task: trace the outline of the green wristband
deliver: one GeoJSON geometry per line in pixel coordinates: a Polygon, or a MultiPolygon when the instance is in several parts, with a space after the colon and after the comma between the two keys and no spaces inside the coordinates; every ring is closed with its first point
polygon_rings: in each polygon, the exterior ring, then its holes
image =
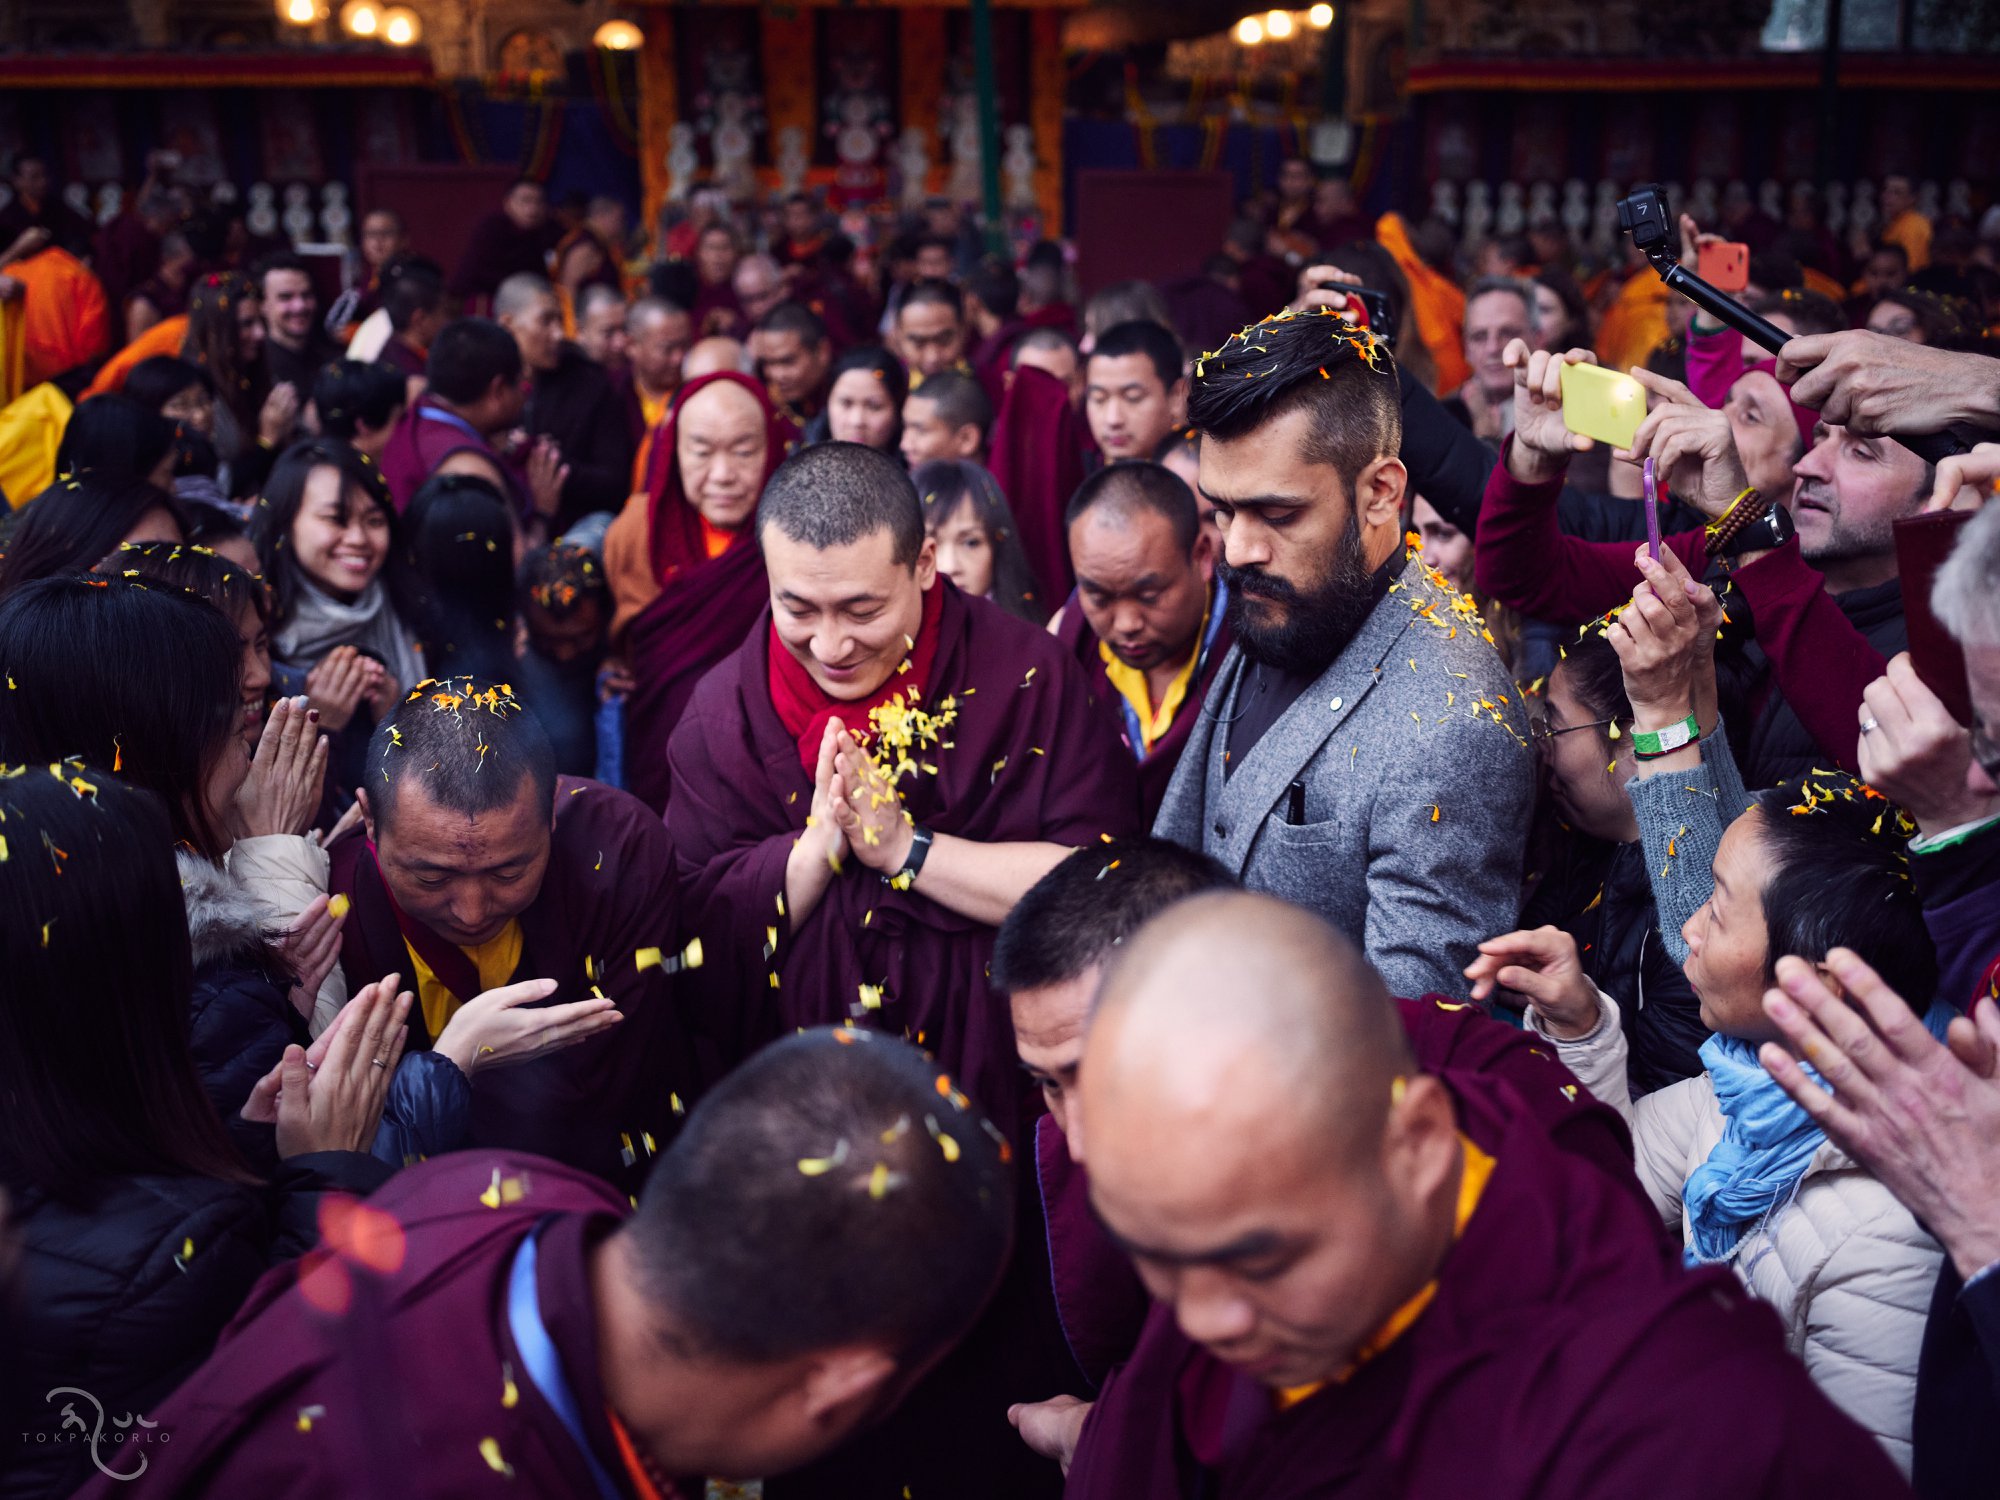
{"type": "Polygon", "coordinates": [[[1683,720],[1657,731],[1635,730],[1632,736],[1635,757],[1641,759],[1657,758],[1672,753],[1698,741],[1701,735],[1697,717],[1691,713],[1683,720]]]}

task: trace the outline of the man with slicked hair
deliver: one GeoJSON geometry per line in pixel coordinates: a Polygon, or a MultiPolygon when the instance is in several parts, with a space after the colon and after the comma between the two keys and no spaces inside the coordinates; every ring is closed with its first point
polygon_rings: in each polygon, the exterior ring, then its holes
{"type": "MultiPolygon", "coordinates": [[[[778,1042],[741,1066],[698,1106],[635,1200],[553,1161],[513,1151],[455,1152],[405,1170],[369,1200],[326,1215],[323,1247],[267,1276],[207,1362],[152,1416],[173,1442],[147,1446],[146,1495],[699,1497],[706,1477],[750,1479],[795,1467],[883,1417],[967,1330],[992,1292],[1010,1250],[1014,1175],[999,1135],[915,1046],[861,1031],[818,1029],[778,1042]]],[[[106,1500],[135,1475],[108,1471],[84,1492],[106,1500]]]]}
{"type": "Polygon", "coordinates": [[[1724,1497],[1888,1496],[1905,1490],[1887,1454],[1828,1402],[1786,1348],[1780,1322],[1722,1269],[1686,1270],[1631,1183],[1557,1145],[1567,1111],[1601,1110],[1585,1096],[1552,1102],[1492,1076],[1423,1067],[1378,976],[1355,946],[1321,918],[1263,895],[1197,896],[1140,929],[1109,973],[1087,1037],[1077,1101],[1092,1204],[1156,1299],[1136,1349],[1093,1405],[1038,1412],[1028,1436],[1067,1466],[1069,1500],[1149,1500],[1478,1495],[1485,1500],[1697,1494],[1724,1497]]]}
{"type": "Polygon", "coordinates": [[[1363,949],[1396,994],[1455,993],[1479,941],[1514,924],[1535,772],[1515,689],[1471,602],[1425,568],[1405,542],[1400,518],[1410,476],[1399,454],[1402,420],[1397,371],[1386,343],[1324,309],[1255,323],[1196,363],[1189,416],[1201,434],[1198,484],[1216,508],[1233,645],[1220,667],[1162,802],[1154,832],[1212,854],[1246,884],[1322,912],[1363,949]]]}
{"type": "Polygon", "coordinates": [[[1215,579],[1215,542],[1186,483],[1162,464],[1137,460],[1110,464],[1085,480],[1067,506],[1066,523],[1070,562],[1078,583],[1052,628],[1083,666],[1097,699],[1112,713],[1138,769],[1145,816],[1154,819],[1214,679],[1234,640],[1228,628],[1227,590],[1215,579]]]}
{"type": "MultiPolygon", "coordinates": [[[[1082,676],[1047,633],[955,588],[938,573],[914,485],[893,457],[856,443],[828,442],[795,453],[766,485],[755,520],[770,585],[770,608],[738,651],[700,682],[670,744],[671,793],[666,815],[690,931],[701,939],[706,964],[694,978],[715,1013],[733,1015],[757,1039],[799,1026],[846,1022],[915,1038],[1010,1137],[1025,1172],[1029,1088],[1017,1065],[1008,1011],[986,976],[997,925],[1031,884],[1073,849],[1137,831],[1137,804],[1130,766],[1102,716],[1088,708],[1082,676]]],[[[910,1417],[771,1491],[773,1499],[917,1494],[1006,1498],[1044,1493],[1054,1476],[1016,1441],[1005,1419],[1017,1323],[1010,1287],[963,1351],[913,1398],[910,1417]]]]}

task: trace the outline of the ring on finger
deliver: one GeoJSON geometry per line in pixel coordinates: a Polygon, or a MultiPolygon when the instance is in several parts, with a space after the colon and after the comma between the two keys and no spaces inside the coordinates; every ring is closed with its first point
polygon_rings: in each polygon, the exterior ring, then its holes
{"type": "Polygon", "coordinates": [[[1859,728],[1861,734],[1865,735],[1871,733],[1879,727],[1878,720],[1871,715],[1862,719],[1859,728]]]}

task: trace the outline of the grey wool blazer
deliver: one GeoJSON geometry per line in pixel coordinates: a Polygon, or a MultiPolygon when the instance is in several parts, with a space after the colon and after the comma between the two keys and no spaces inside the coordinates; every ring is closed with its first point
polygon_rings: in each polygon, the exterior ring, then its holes
{"type": "Polygon", "coordinates": [[[1358,943],[1397,996],[1464,995],[1463,970],[1479,941],[1514,928],[1533,796],[1534,765],[1516,690],[1467,599],[1413,558],[1336,661],[1294,702],[1225,778],[1224,754],[1246,663],[1239,644],[1222,663],[1169,786],[1153,831],[1158,835],[1215,857],[1247,885],[1320,912],[1358,943]],[[1303,819],[1288,823],[1292,783],[1303,783],[1303,819]]]}

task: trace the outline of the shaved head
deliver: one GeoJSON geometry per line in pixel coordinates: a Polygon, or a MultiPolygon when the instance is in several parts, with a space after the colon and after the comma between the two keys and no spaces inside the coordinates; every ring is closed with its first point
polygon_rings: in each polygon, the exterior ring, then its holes
{"type": "Polygon", "coordinates": [[[718,335],[700,339],[687,351],[682,368],[682,379],[690,382],[704,375],[724,371],[746,374],[754,374],[754,364],[742,342],[732,337],[718,335]]]}
{"type": "Polygon", "coordinates": [[[1107,975],[1084,1051],[1073,1144],[1090,1169],[1092,1202],[1109,1230],[1126,1246],[1153,1296],[1172,1304],[1184,1334],[1254,1377],[1280,1389],[1335,1378],[1404,1302],[1431,1278],[1449,1246],[1461,1156],[1450,1096],[1436,1080],[1418,1075],[1396,1008],[1382,981],[1352,944],[1318,916],[1260,894],[1218,893],[1191,898],[1142,928],[1107,975]]]}

